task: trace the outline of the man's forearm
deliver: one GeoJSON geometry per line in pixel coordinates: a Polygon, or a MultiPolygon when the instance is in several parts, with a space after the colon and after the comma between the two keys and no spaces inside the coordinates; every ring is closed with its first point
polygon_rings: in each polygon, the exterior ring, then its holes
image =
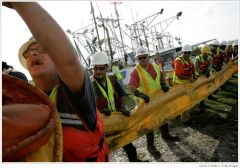
{"type": "MultiPolygon", "coordinates": [[[[69,55],[70,52],[73,56],[69,58],[76,58],[77,54],[74,49],[64,32],[55,20],[38,4],[34,2],[11,2],[12,7],[16,10],[28,26],[30,30],[36,39],[40,44],[44,46],[51,58],[55,60],[55,56],[57,62],[59,55],[69,55]]],[[[66,59],[64,58],[65,62],[67,58],[66,59]]]]}
{"type": "Polygon", "coordinates": [[[54,63],[60,77],[69,88],[73,91],[79,92],[83,86],[84,76],[84,70],[79,59],[78,60],[77,54],[74,48],[65,33],[55,20],[37,3],[33,2],[10,2],[10,5],[15,9],[25,22],[36,39],[46,50],[49,56],[54,63]],[[78,76],[78,80],[72,80],[77,78],[75,77],[78,76]]]}

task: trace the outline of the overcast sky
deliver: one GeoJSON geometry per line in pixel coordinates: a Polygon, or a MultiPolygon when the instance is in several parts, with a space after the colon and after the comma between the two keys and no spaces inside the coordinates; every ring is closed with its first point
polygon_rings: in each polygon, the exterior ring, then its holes
{"type": "MultiPolygon", "coordinates": [[[[223,40],[229,41],[239,38],[239,1],[162,1],[120,1],[123,3],[117,6],[121,21],[122,28],[125,29],[125,24],[131,25],[133,21],[137,21],[149,16],[159,11],[164,8],[163,14],[157,18],[159,22],[177,14],[177,12],[183,12],[183,13],[179,20],[175,20],[166,31],[172,33],[173,37],[179,37],[184,41],[182,42],[192,44],[215,38],[221,42],[223,40]]],[[[17,69],[25,73],[30,78],[28,73],[20,64],[17,57],[19,48],[25,41],[31,37],[31,35],[27,27],[15,11],[2,6],[1,15],[1,35],[2,39],[1,52],[2,60],[6,61],[17,69]]],[[[51,14],[64,30],[70,29],[72,32],[92,23],[92,16],[90,12],[90,5],[89,1],[71,1],[67,2],[63,1],[43,1],[39,3],[51,14]]],[[[111,14],[115,18],[114,6],[108,1],[103,2],[101,1],[93,1],[93,5],[95,10],[95,15],[99,17],[99,9],[103,16],[111,18],[111,14]]]]}

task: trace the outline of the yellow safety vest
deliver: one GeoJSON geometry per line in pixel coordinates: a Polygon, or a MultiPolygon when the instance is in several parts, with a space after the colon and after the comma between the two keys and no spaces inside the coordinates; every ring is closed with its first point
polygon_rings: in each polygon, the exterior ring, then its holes
{"type": "Polygon", "coordinates": [[[116,75],[116,76],[118,80],[122,80],[123,78],[123,77],[120,71],[118,66],[114,65],[113,67],[112,65],[112,69],[116,75]]]}
{"type": "MultiPolygon", "coordinates": [[[[189,82],[187,81],[189,80],[183,79],[179,79],[179,78],[176,74],[174,70],[173,80],[174,84],[181,84],[189,82]]],[[[181,64],[185,64],[189,65],[189,63],[184,59],[182,55],[178,57],[173,61],[178,60],[179,60],[183,63],[181,64]]],[[[190,61],[191,64],[192,62],[192,61],[189,57],[190,61]]]]}
{"type": "Polygon", "coordinates": [[[96,80],[96,83],[104,97],[107,99],[108,103],[108,108],[113,111],[116,111],[114,96],[114,90],[111,82],[108,76],[106,74],[107,88],[107,94],[106,92],[98,82],[96,80]]]}
{"type": "Polygon", "coordinates": [[[135,68],[137,70],[140,80],[140,84],[138,88],[140,91],[146,94],[150,94],[157,91],[161,89],[160,80],[160,69],[158,65],[154,64],[152,64],[154,69],[157,74],[155,79],[153,79],[151,75],[143,68],[138,64],[135,68]]]}

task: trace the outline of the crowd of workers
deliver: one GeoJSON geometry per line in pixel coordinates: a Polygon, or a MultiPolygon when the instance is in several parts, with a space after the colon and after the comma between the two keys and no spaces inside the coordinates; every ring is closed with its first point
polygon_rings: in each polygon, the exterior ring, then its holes
{"type": "MultiPolygon", "coordinates": [[[[110,116],[113,111],[120,111],[125,117],[130,117],[130,111],[124,102],[127,102],[129,98],[121,82],[122,77],[116,63],[112,68],[114,75],[109,75],[110,64],[107,55],[102,52],[98,52],[93,55],[92,63],[93,69],[93,77],[89,79],[89,74],[84,68],[81,63],[74,48],[64,32],[51,16],[37,3],[10,2],[2,4],[16,10],[28,26],[33,35],[27,42],[22,45],[19,51],[19,59],[24,68],[28,70],[36,87],[40,89],[47,94],[50,98],[55,103],[61,123],[56,122],[57,127],[62,129],[61,141],[60,146],[56,146],[52,141],[47,143],[49,145],[40,146],[41,150],[34,150],[34,152],[26,153],[17,159],[22,161],[31,155],[39,155],[30,161],[62,161],[66,162],[109,161],[109,152],[103,131],[103,122],[100,114],[110,116]],[[62,152],[62,156],[58,158],[54,157],[56,150],[62,152]],[[42,157],[47,151],[47,155],[42,157]]],[[[236,41],[231,46],[224,42],[214,41],[210,46],[204,45],[201,49],[201,54],[197,56],[194,64],[191,58],[192,49],[190,45],[184,45],[182,48],[182,55],[175,58],[173,62],[174,72],[173,80],[174,84],[182,84],[188,82],[193,82],[199,76],[204,75],[208,77],[215,71],[220,71],[224,62],[227,62],[231,59],[236,59],[238,54],[238,45],[236,41]]],[[[128,84],[128,88],[134,96],[141,98],[146,104],[151,101],[149,95],[153,92],[160,90],[167,93],[171,88],[165,83],[163,71],[158,65],[149,61],[149,50],[145,47],[141,46],[136,49],[136,56],[137,64],[131,73],[128,84]]],[[[131,142],[123,147],[127,155],[130,162],[138,162],[143,160],[138,159],[136,149],[131,142]]],[[[161,155],[154,145],[154,133],[153,131],[146,134],[147,140],[147,149],[153,155],[161,155]]],[[[169,134],[168,124],[167,122],[159,128],[163,139],[167,141],[179,141],[178,137],[169,134]]],[[[3,110],[3,116],[5,115],[3,110]]]]}

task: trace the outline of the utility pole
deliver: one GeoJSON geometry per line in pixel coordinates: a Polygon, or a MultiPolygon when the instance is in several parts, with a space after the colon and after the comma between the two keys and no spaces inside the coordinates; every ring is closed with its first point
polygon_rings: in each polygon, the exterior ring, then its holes
{"type": "Polygon", "coordinates": [[[91,1],[90,0],[91,9],[91,13],[92,13],[95,26],[95,27],[97,34],[98,42],[100,50],[101,51],[102,51],[102,47],[101,47],[99,34],[97,25],[95,17],[94,9],[91,1]]]}

